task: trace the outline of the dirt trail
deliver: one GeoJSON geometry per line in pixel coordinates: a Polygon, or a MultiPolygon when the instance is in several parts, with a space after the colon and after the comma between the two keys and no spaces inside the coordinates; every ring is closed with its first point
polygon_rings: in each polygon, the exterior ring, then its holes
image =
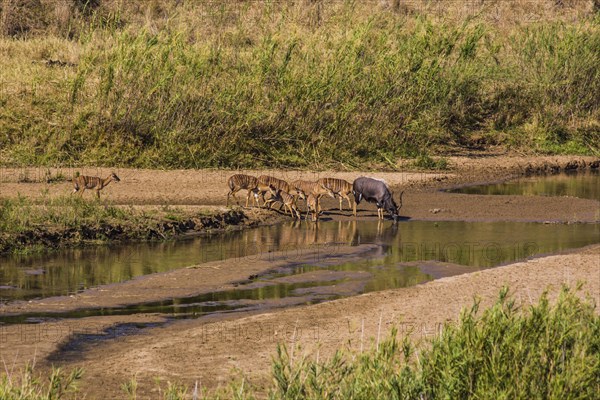
{"type": "MultiPolygon", "coordinates": [[[[360,173],[327,171],[317,172],[274,170],[259,171],[253,170],[236,171],[230,170],[177,170],[165,171],[130,169],[117,169],[121,182],[110,184],[101,191],[101,196],[114,204],[131,205],[216,205],[225,205],[228,188],[226,182],[228,177],[235,173],[245,173],[257,176],[265,174],[275,176],[290,182],[297,179],[316,180],[321,177],[336,177],[352,181],[356,177],[369,172],[360,173]]],[[[19,194],[33,198],[44,196],[69,195],[72,191],[72,183],[64,181],[45,183],[46,169],[4,169],[0,178],[0,198],[15,196],[19,194]],[[25,177],[32,182],[23,182],[25,177]]],[[[418,173],[409,172],[395,173],[385,172],[372,174],[387,180],[392,186],[407,185],[420,185],[433,181],[447,179],[453,173],[418,173]]],[[[50,176],[58,176],[71,177],[79,170],[83,175],[108,176],[110,169],[99,169],[84,168],[66,170],[50,169],[50,176]]],[[[241,191],[238,196],[241,202],[245,194],[241,191]]],[[[83,196],[92,197],[93,193],[87,193],[83,196]]]]}

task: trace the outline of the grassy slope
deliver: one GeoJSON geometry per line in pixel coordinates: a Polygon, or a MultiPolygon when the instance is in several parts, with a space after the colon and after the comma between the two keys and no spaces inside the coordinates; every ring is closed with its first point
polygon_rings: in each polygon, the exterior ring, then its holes
{"type": "Polygon", "coordinates": [[[422,8],[382,8],[375,2],[302,2],[269,4],[260,2],[184,2],[180,5],[157,0],[150,2],[97,1],[85,9],[77,1],[69,8],[49,0],[27,19],[14,8],[5,12],[0,43],[0,164],[123,165],[143,167],[336,166],[353,167],[362,162],[394,163],[395,158],[433,151],[442,153],[457,146],[500,144],[529,152],[598,153],[600,126],[600,20],[589,2],[568,2],[561,8],[548,0],[546,6],[528,10],[531,2],[513,2],[509,9],[504,2],[491,1],[465,11],[455,4],[444,10],[422,1],[422,8]],[[534,11],[542,21],[522,23],[534,11]],[[48,60],[61,60],[68,64],[48,64],[48,60]]]}

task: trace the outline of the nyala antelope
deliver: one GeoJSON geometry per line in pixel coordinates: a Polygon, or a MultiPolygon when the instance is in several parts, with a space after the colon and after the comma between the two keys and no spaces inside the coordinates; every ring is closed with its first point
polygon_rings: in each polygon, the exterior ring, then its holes
{"type": "Polygon", "coordinates": [[[277,178],[265,175],[261,175],[258,179],[258,186],[257,184],[258,191],[264,203],[263,205],[269,207],[275,202],[280,200],[276,200],[274,196],[269,199],[265,201],[265,197],[264,196],[266,192],[270,192],[270,187],[275,188],[275,190],[281,190],[289,194],[291,191],[290,185],[285,181],[277,178]]]}
{"type": "Polygon", "coordinates": [[[318,202],[317,197],[311,194],[310,194],[306,197],[307,207],[307,211],[305,219],[308,220],[309,214],[311,214],[311,220],[315,222],[317,221],[319,217],[319,213],[317,209],[318,207],[318,202]]]}
{"type": "Polygon", "coordinates": [[[350,195],[353,195],[353,185],[346,181],[342,179],[332,178],[322,178],[317,181],[326,188],[333,192],[336,197],[339,197],[339,208],[342,212],[342,207],[343,199],[347,199],[349,207],[355,210],[355,205],[353,206],[350,195]]]}
{"type": "Polygon", "coordinates": [[[296,180],[291,183],[292,192],[291,193],[306,201],[308,196],[315,188],[316,182],[307,181],[303,180],[296,180]]]}
{"type": "Polygon", "coordinates": [[[288,208],[293,218],[301,219],[301,215],[295,203],[295,197],[287,192],[279,189],[275,194],[270,200],[276,201],[280,201],[284,205],[286,214],[287,213],[288,208]]]}
{"type": "MultiPolygon", "coordinates": [[[[307,199],[307,193],[306,193],[308,186],[313,184],[313,182],[306,181],[302,180],[295,180],[297,181],[293,181],[290,185],[291,191],[290,193],[296,198],[296,201],[298,198],[303,199],[306,203],[307,199]]],[[[296,203],[297,205],[297,200],[296,203]]]]}
{"type": "Polygon", "coordinates": [[[334,193],[329,189],[324,186],[318,182],[299,181],[295,181],[293,185],[300,197],[304,198],[307,202],[307,208],[309,207],[308,203],[308,199],[312,196],[315,208],[319,214],[320,212],[320,201],[321,197],[327,194],[334,199],[334,193]]]}
{"type": "MultiPolygon", "coordinates": [[[[402,206],[402,200],[403,190],[400,194],[399,201],[399,205],[397,205],[393,197],[393,195],[385,181],[378,179],[366,177],[358,177],[353,184],[353,188],[355,199],[355,203],[359,204],[363,199],[372,203],[376,203],[378,212],[378,220],[384,220],[384,210],[388,212],[396,223],[400,220],[399,211],[402,206]]],[[[356,216],[356,210],[353,215],[356,216]]]]}
{"type": "Polygon", "coordinates": [[[227,184],[230,190],[227,195],[227,206],[229,206],[230,195],[234,197],[239,206],[239,202],[236,193],[241,190],[245,189],[248,191],[247,194],[245,207],[248,207],[249,200],[252,192],[254,195],[253,200],[253,204],[259,204],[259,199],[258,179],[253,176],[242,174],[235,174],[228,178],[227,184]]]}
{"type": "Polygon", "coordinates": [[[100,190],[107,186],[111,181],[119,182],[120,178],[113,172],[105,179],[93,176],[88,176],[78,175],[72,179],[74,189],[73,193],[80,192],[81,197],[86,189],[94,189],[98,198],[100,198],[100,190]]]}

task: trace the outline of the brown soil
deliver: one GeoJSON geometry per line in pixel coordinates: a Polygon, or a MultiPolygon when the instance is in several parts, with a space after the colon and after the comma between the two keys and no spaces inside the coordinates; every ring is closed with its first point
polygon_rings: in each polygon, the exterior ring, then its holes
{"type": "MultiPolygon", "coordinates": [[[[445,321],[456,320],[462,307],[470,306],[474,296],[481,297],[483,305],[490,305],[503,285],[508,284],[518,302],[529,305],[548,287],[553,295],[563,283],[573,286],[579,281],[586,282],[582,290],[600,302],[600,244],[573,252],[540,258],[480,272],[447,277],[414,287],[367,294],[321,304],[251,315],[232,315],[220,320],[203,319],[174,322],[163,327],[145,329],[140,333],[89,344],[84,347],[70,346],[76,333],[102,333],[106,328],[125,323],[137,325],[147,322],[160,322],[163,317],[156,315],[94,317],[29,325],[0,326],[0,354],[5,362],[18,367],[35,358],[42,371],[51,364],[84,367],[85,377],[81,387],[87,398],[122,398],[121,384],[136,375],[141,397],[157,397],[155,379],[182,382],[191,386],[196,380],[205,388],[216,388],[239,376],[238,368],[249,381],[262,388],[269,384],[269,364],[277,343],[300,345],[297,355],[325,357],[341,345],[356,349],[369,346],[371,339],[387,334],[392,325],[398,326],[401,336],[412,330],[414,339],[435,335],[445,321]]],[[[478,196],[441,193],[438,189],[460,184],[498,180],[517,175],[600,164],[596,158],[551,157],[483,157],[450,159],[452,170],[440,173],[299,172],[293,171],[243,171],[256,174],[266,173],[290,179],[335,176],[350,180],[361,175],[375,175],[385,178],[393,187],[406,189],[401,215],[411,218],[438,220],[484,220],[598,222],[600,203],[594,200],[511,196],[478,196]]],[[[85,307],[101,307],[189,295],[231,287],[232,283],[266,269],[289,262],[286,258],[271,254],[267,260],[257,260],[252,258],[216,262],[89,290],[76,296],[17,303],[4,307],[2,313],[69,310],[85,307]]],[[[233,171],[155,171],[122,169],[116,171],[123,181],[105,188],[102,195],[111,202],[146,207],[164,204],[177,204],[187,207],[224,205],[226,191],[225,180],[233,171]]],[[[70,192],[69,183],[25,183],[18,180],[41,180],[45,171],[29,170],[3,170],[0,179],[0,198],[21,195],[36,197],[46,188],[50,196],[70,192]]],[[[360,218],[377,218],[374,207],[361,205],[360,218]]],[[[365,249],[345,248],[335,257],[356,257],[365,249]]],[[[329,211],[326,218],[347,219],[349,214],[329,211]]],[[[83,174],[106,175],[109,170],[83,169],[83,174]]],[[[431,265],[438,276],[445,276],[441,265],[431,265]]],[[[328,200],[325,209],[335,208],[336,202],[328,200]]],[[[314,256],[308,251],[303,257],[314,256]]]]}

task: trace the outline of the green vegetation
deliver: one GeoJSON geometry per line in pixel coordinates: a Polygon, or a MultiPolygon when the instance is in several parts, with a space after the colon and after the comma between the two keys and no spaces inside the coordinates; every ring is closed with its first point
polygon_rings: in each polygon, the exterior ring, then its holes
{"type": "MultiPolygon", "coordinates": [[[[395,329],[389,338],[370,350],[359,354],[353,351],[339,350],[328,360],[293,359],[284,347],[278,347],[277,355],[273,361],[273,386],[268,394],[271,399],[416,399],[459,398],[596,399],[600,390],[600,319],[592,299],[584,300],[564,286],[556,302],[550,302],[545,293],[536,305],[525,308],[518,307],[508,294],[508,288],[503,289],[496,304],[480,313],[478,300],[469,310],[464,310],[458,322],[445,324],[440,334],[417,347],[407,338],[399,341],[395,329]]],[[[257,396],[251,386],[242,381],[235,384],[227,391],[203,396],[200,389],[200,398],[228,398],[251,399],[257,396]]],[[[183,399],[196,391],[179,385],[169,384],[163,392],[165,399],[183,399]]],[[[137,398],[138,382],[134,378],[121,387],[130,398],[137,398]]],[[[17,393],[18,382],[4,378],[0,393],[17,393]]],[[[29,379],[25,386],[30,393],[41,393],[39,382],[29,379]]],[[[41,396],[1,398],[47,399],[41,396]]]]}
{"type": "Polygon", "coordinates": [[[364,162],[394,165],[398,157],[445,153],[445,149],[499,144],[531,152],[598,154],[600,135],[600,18],[591,3],[567,1],[532,7],[532,2],[479,1],[468,14],[455,2],[441,10],[436,2],[421,1],[421,7],[401,6],[392,0],[388,8],[376,2],[339,1],[335,2],[188,2],[144,1],[114,2],[109,0],[48,2],[10,0],[3,2],[0,47],[0,165],[107,165],[178,168],[182,167],[327,166],[357,167],[364,162]],[[541,16],[538,21],[525,20],[532,15],[541,16]],[[38,6],[23,8],[28,1],[38,6]]]}
{"type": "Polygon", "coordinates": [[[24,253],[41,251],[45,249],[77,245],[90,242],[99,243],[123,240],[163,240],[172,238],[178,234],[194,230],[222,229],[229,225],[241,224],[245,217],[241,211],[233,210],[222,213],[218,211],[208,213],[204,210],[196,212],[188,212],[172,207],[146,211],[109,205],[99,200],[87,200],[77,196],[43,197],[39,202],[20,196],[16,198],[0,200],[0,253],[24,253]]]}
{"type": "Polygon", "coordinates": [[[435,159],[427,154],[421,154],[416,157],[412,165],[417,168],[429,169],[438,170],[444,170],[448,168],[448,163],[446,158],[439,158],[435,159]]]}
{"type": "Polygon", "coordinates": [[[565,287],[555,305],[551,305],[545,294],[537,304],[526,310],[519,310],[504,288],[496,304],[478,316],[479,303],[475,302],[472,308],[464,311],[458,324],[446,324],[440,335],[433,338],[425,349],[416,349],[409,340],[398,341],[395,332],[376,349],[364,354],[355,354],[339,351],[329,360],[320,363],[306,358],[292,364],[286,351],[280,348],[273,367],[276,387],[271,395],[272,399],[373,398],[421,399],[454,398],[521,398],[536,399],[596,398],[600,390],[600,320],[592,300],[582,301],[565,287]]]}
{"type": "Polygon", "coordinates": [[[97,225],[127,218],[129,213],[116,207],[103,204],[99,201],[85,200],[78,196],[48,197],[38,204],[25,197],[20,196],[14,199],[5,199],[0,201],[0,231],[7,233],[16,233],[40,227],[56,227],[71,228],[87,224],[93,224],[97,225]]]}
{"type": "Polygon", "coordinates": [[[0,381],[0,398],[4,400],[55,400],[69,398],[77,389],[77,382],[82,376],[82,370],[77,368],[67,375],[60,368],[53,369],[48,382],[44,383],[38,378],[34,377],[34,372],[32,366],[27,366],[20,376],[13,376],[9,374],[3,375],[0,381]]]}

